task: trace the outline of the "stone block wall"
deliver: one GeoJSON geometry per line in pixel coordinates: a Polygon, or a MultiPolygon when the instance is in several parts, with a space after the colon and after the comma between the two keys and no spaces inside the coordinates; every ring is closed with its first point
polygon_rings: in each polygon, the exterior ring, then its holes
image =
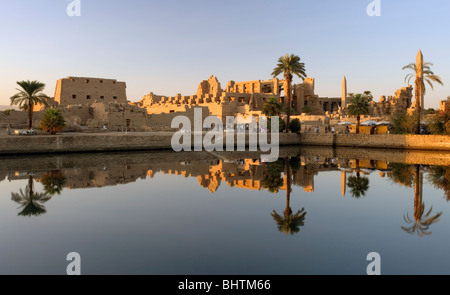
{"type": "Polygon", "coordinates": [[[120,82],[114,79],[93,78],[83,77],[69,77],[58,80],[55,89],[55,94],[54,99],[59,105],[63,107],[74,104],[80,104],[87,105],[95,102],[114,103],[127,103],[126,88],[125,82],[120,82]]]}

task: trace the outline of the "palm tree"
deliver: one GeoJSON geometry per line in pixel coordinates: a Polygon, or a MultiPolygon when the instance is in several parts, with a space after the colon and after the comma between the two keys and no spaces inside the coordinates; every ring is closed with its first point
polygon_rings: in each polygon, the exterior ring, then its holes
{"type": "Polygon", "coordinates": [[[46,193],[37,193],[34,191],[33,178],[30,174],[28,184],[26,187],[24,193],[21,188],[19,193],[11,193],[11,199],[17,203],[21,204],[22,211],[17,214],[20,216],[27,216],[31,217],[32,215],[37,216],[46,213],[45,207],[44,207],[43,203],[47,202],[51,197],[46,193]]]}
{"type": "Polygon", "coordinates": [[[285,174],[287,187],[286,188],[286,208],[283,213],[283,216],[279,215],[274,209],[271,215],[274,220],[277,224],[279,231],[286,234],[286,235],[291,234],[298,233],[300,230],[300,226],[303,226],[306,214],[303,208],[293,215],[290,206],[291,181],[291,177],[289,161],[287,157],[285,160],[285,174]]]}
{"type": "Polygon", "coordinates": [[[363,93],[367,98],[369,102],[373,100],[373,96],[371,92],[372,91],[364,91],[363,93]]]}
{"type": "Polygon", "coordinates": [[[351,176],[348,178],[347,185],[351,190],[352,196],[356,198],[358,198],[365,195],[366,192],[369,188],[369,179],[366,177],[361,177],[360,174],[359,160],[357,158],[356,163],[356,176],[351,176]]]}
{"type": "MultiPolygon", "coordinates": [[[[411,63],[406,66],[402,68],[403,70],[408,69],[412,70],[415,73],[410,73],[406,75],[405,80],[410,85],[410,81],[413,77],[417,77],[415,79],[416,91],[421,90],[424,96],[426,93],[425,81],[428,83],[432,90],[434,90],[433,82],[439,83],[443,86],[442,78],[434,74],[430,67],[434,64],[429,62],[423,62],[423,76],[421,80],[419,75],[417,75],[418,69],[416,63],[411,63]]],[[[419,106],[422,107],[424,106],[419,106]]]]}
{"type": "Polygon", "coordinates": [[[440,219],[438,218],[442,215],[442,211],[431,217],[432,206],[424,216],[425,209],[425,205],[422,200],[422,192],[423,178],[420,172],[420,165],[416,165],[415,174],[415,187],[414,210],[414,219],[411,219],[407,212],[404,216],[405,222],[413,224],[412,226],[408,227],[400,227],[405,231],[411,234],[415,232],[421,237],[431,234],[431,231],[428,231],[429,227],[434,223],[437,223],[440,219]]]}
{"type": "Polygon", "coordinates": [[[11,105],[18,105],[23,110],[28,112],[28,117],[29,121],[28,128],[31,129],[32,127],[33,108],[35,105],[42,104],[47,105],[47,100],[50,98],[42,92],[45,87],[45,84],[38,81],[31,81],[18,81],[17,83],[22,89],[16,88],[19,92],[14,95],[10,98],[11,102],[11,105]]]}
{"type": "Polygon", "coordinates": [[[304,63],[300,62],[300,57],[296,55],[292,54],[286,54],[285,56],[281,56],[278,60],[278,65],[273,69],[272,75],[274,78],[282,73],[283,73],[286,81],[287,89],[285,89],[285,95],[287,95],[287,109],[286,111],[287,115],[287,119],[286,130],[289,131],[291,107],[291,85],[294,74],[303,80],[307,76],[305,72],[305,67],[304,63]]]}
{"type": "Polygon", "coordinates": [[[283,112],[284,108],[283,104],[274,97],[270,97],[267,101],[263,103],[263,107],[262,111],[264,115],[268,116],[269,118],[272,116],[278,116],[283,112]]]}
{"type": "Polygon", "coordinates": [[[360,122],[360,116],[363,115],[369,114],[369,102],[367,96],[363,94],[355,94],[351,93],[349,94],[350,100],[350,104],[348,107],[348,111],[349,115],[354,116],[356,116],[357,120],[356,130],[356,134],[359,134],[360,122]]]}
{"type": "Polygon", "coordinates": [[[54,135],[58,132],[63,131],[66,125],[66,122],[60,110],[52,109],[48,109],[44,114],[40,124],[41,129],[45,131],[50,132],[50,134],[54,135]]]}
{"type": "Polygon", "coordinates": [[[421,110],[424,106],[422,104],[422,99],[426,92],[425,82],[427,82],[432,89],[434,89],[433,82],[435,82],[444,85],[440,77],[436,75],[431,70],[432,63],[423,61],[423,55],[420,49],[416,58],[416,63],[411,63],[407,65],[402,68],[403,70],[408,69],[414,72],[407,74],[405,78],[405,82],[410,83],[411,78],[415,77],[415,90],[416,106],[416,110],[418,114],[418,122],[416,132],[418,134],[420,134],[420,118],[421,110]]]}

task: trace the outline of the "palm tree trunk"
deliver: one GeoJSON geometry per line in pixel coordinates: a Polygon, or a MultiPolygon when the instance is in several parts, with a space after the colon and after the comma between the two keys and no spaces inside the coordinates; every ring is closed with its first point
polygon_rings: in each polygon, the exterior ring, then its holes
{"type": "Polygon", "coordinates": [[[287,96],[287,104],[288,106],[286,112],[287,112],[287,116],[286,131],[289,132],[290,130],[290,121],[291,103],[291,75],[289,74],[290,75],[286,75],[287,90],[286,88],[285,93],[287,96]]]}
{"type": "Polygon", "coordinates": [[[28,129],[32,129],[32,122],[33,110],[33,106],[30,102],[28,105],[28,118],[29,120],[28,129]]]}
{"type": "Polygon", "coordinates": [[[360,122],[360,115],[358,115],[357,118],[356,133],[357,134],[359,134],[360,122]]]}

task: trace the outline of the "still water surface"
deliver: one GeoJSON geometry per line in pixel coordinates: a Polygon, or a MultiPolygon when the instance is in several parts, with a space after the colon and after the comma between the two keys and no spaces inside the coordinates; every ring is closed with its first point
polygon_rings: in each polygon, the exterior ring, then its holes
{"type": "Polygon", "coordinates": [[[9,157],[0,159],[0,274],[66,274],[68,252],[78,252],[81,256],[81,270],[82,274],[315,274],[366,274],[368,252],[378,252],[381,256],[381,274],[450,274],[450,183],[450,158],[448,154],[391,152],[368,150],[339,150],[299,147],[282,149],[280,159],[273,163],[260,163],[258,154],[244,153],[179,153],[163,152],[9,157]]]}

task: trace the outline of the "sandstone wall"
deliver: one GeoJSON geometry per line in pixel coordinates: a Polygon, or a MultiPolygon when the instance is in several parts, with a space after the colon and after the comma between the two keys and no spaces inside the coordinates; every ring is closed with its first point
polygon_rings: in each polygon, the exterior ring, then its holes
{"type": "Polygon", "coordinates": [[[101,102],[108,103],[112,102],[117,103],[127,103],[126,88],[126,82],[120,82],[114,79],[91,78],[83,77],[68,77],[58,80],[55,89],[55,95],[54,100],[59,103],[60,106],[65,106],[75,104],[91,104],[95,102],[101,102]]]}
{"type": "Polygon", "coordinates": [[[411,149],[424,150],[450,150],[450,136],[424,135],[406,135],[384,134],[366,135],[368,134],[341,134],[324,133],[320,134],[301,134],[301,145],[316,145],[333,146],[350,147],[373,148],[411,149]]]}

